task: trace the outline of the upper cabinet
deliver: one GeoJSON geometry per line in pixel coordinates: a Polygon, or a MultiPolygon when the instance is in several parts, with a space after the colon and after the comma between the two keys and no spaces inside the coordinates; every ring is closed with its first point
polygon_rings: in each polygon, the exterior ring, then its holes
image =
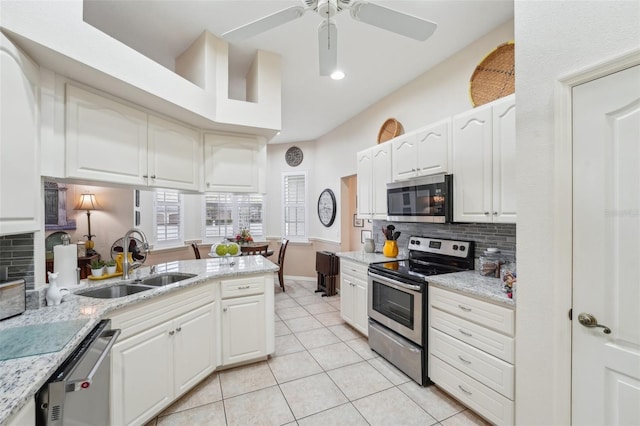
{"type": "Polygon", "coordinates": [[[422,176],[448,172],[450,139],[450,133],[451,119],[445,119],[424,128],[417,132],[401,136],[391,140],[393,165],[392,169],[393,181],[398,181],[422,176]]]}
{"type": "Polygon", "coordinates": [[[387,215],[387,207],[386,184],[391,181],[391,169],[392,147],[390,143],[383,143],[363,151],[357,153],[357,208],[359,218],[366,218],[385,219],[387,215]]]}
{"type": "Polygon", "coordinates": [[[266,178],[266,141],[260,137],[220,134],[205,134],[204,148],[205,152],[205,191],[237,192],[248,193],[265,193],[264,183],[266,178]]]}
{"type": "Polygon", "coordinates": [[[516,223],[515,154],[515,94],[454,117],[453,121],[452,156],[453,161],[452,170],[454,176],[454,220],[458,222],[487,222],[516,223]]]}
{"type": "Polygon", "coordinates": [[[119,102],[67,84],[66,96],[66,176],[103,182],[194,191],[201,190],[202,174],[201,160],[202,144],[199,132],[182,125],[156,117],[119,102]]]}
{"type": "Polygon", "coordinates": [[[38,66],[14,46],[12,42],[0,33],[0,91],[1,95],[0,118],[0,191],[2,198],[0,205],[0,235],[16,234],[36,231],[40,228],[39,219],[40,197],[33,195],[41,193],[38,148],[39,121],[38,108],[38,81],[39,73],[38,66]]]}

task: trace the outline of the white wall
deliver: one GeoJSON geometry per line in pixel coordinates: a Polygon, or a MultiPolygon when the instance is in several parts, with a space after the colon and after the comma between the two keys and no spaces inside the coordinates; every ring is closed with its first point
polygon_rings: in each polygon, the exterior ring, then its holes
{"type": "MultiPolygon", "coordinates": [[[[380,127],[388,117],[393,117],[402,123],[406,133],[448,116],[472,109],[469,93],[469,80],[475,68],[489,52],[502,43],[513,40],[513,21],[509,21],[495,29],[363,112],[317,140],[317,154],[314,173],[315,181],[309,188],[311,201],[317,200],[319,193],[326,187],[332,188],[340,200],[340,178],[356,174],[356,152],[377,144],[377,135],[380,127]]],[[[331,241],[340,241],[341,230],[338,222],[330,228],[325,228],[316,220],[312,220],[310,232],[312,236],[331,241]]],[[[338,218],[341,214],[340,204],[338,210],[338,218]]]]}
{"type": "MultiPolygon", "coordinates": [[[[554,247],[556,219],[553,196],[559,185],[555,165],[557,144],[554,116],[554,85],[559,77],[612,56],[640,46],[640,1],[515,1],[518,187],[517,251],[518,255],[518,300],[516,342],[516,425],[570,425],[570,322],[566,316],[571,305],[571,282],[558,282],[554,262],[559,247],[554,247]]],[[[565,270],[571,266],[567,263],[558,267],[565,270]]]]}

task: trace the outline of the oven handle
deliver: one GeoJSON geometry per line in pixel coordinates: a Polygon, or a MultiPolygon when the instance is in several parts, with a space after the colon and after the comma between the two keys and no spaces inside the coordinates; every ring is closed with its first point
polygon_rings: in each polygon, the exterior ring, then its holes
{"type": "Polygon", "coordinates": [[[121,333],[121,329],[111,329],[103,332],[99,337],[110,337],[109,341],[102,352],[92,368],[86,378],[66,382],[65,392],[75,392],[89,388],[92,382],[94,376],[106,358],[121,333]]]}
{"type": "Polygon", "coordinates": [[[402,282],[396,281],[392,281],[382,276],[369,272],[368,275],[373,278],[383,283],[384,284],[399,290],[405,289],[412,290],[416,292],[421,292],[422,288],[419,286],[408,284],[402,282]]]}

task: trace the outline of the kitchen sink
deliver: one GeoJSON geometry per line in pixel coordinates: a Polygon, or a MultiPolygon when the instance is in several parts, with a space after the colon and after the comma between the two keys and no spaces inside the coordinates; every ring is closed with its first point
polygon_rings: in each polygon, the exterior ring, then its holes
{"type": "Polygon", "coordinates": [[[190,278],[195,277],[197,274],[179,273],[165,273],[161,274],[154,275],[141,279],[140,281],[136,280],[135,283],[147,286],[164,286],[190,278]]]}
{"type": "Polygon", "coordinates": [[[123,297],[152,289],[153,288],[139,285],[127,284],[120,284],[114,286],[80,291],[75,294],[87,297],[107,299],[123,297]]]}

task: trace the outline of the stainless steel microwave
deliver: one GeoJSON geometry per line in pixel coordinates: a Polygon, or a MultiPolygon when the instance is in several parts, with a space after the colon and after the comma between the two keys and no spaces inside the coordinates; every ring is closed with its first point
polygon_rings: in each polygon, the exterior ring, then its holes
{"type": "Polygon", "coordinates": [[[399,182],[387,183],[387,221],[447,223],[453,221],[453,175],[438,174],[399,182]]]}

